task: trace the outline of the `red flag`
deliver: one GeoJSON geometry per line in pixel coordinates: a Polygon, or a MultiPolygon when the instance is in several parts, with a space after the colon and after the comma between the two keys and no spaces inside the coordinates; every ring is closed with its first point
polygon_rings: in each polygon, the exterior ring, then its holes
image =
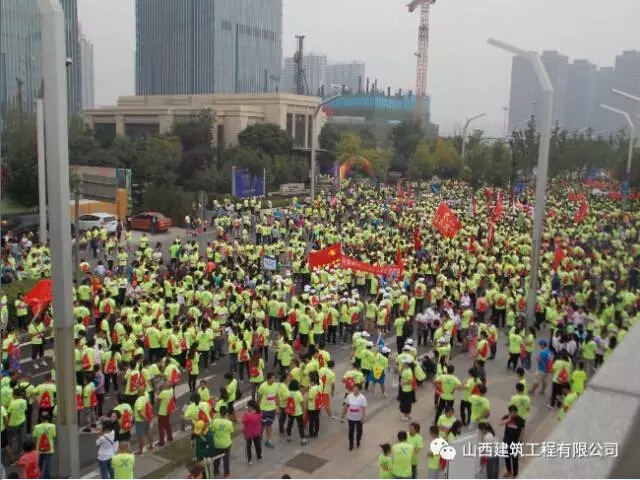
{"type": "Polygon", "coordinates": [[[485,187],[484,192],[487,205],[488,204],[490,203],[493,193],[492,189],[488,187],[485,187]]]}
{"type": "Polygon", "coordinates": [[[557,246],[554,255],[554,261],[553,266],[554,270],[557,270],[561,263],[564,257],[564,252],[560,246],[557,246]]]}
{"type": "Polygon", "coordinates": [[[445,202],[441,202],[432,221],[432,225],[444,236],[448,238],[453,238],[462,227],[460,220],[445,202]]]}
{"type": "Polygon", "coordinates": [[[574,223],[580,223],[586,219],[588,210],[588,205],[586,201],[587,200],[582,200],[582,201],[579,208],[574,214],[574,223]]]}
{"type": "Polygon", "coordinates": [[[414,249],[417,252],[421,250],[423,245],[421,240],[421,236],[419,228],[416,226],[413,231],[413,235],[414,249]]]}
{"type": "Polygon", "coordinates": [[[493,222],[494,221],[491,221],[489,227],[489,231],[487,241],[487,246],[490,247],[494,244],[493,243],[495,235],[495,226],[493,222]]]}
{"type": "Polygon", "coordinates": [[[470,235],[468,251],[475,254],[476,252],[475,239],[473,235],[471,237],[470,235]]]}
{"type": "Polygon", "coordinates": [[[500,220],[502,216],[503,212],[502,192],[498,192],[496,200],[496,204],[492,214],[492,221],[496,222],[500,220]]]}
{"type": "Polygon", "coordinates": [[[577,197],[573,189],[569,189],[568,194],[568,200],[571,202],[575,202],[577,197]]]}
{"type": "Polygon", "coordinates": [[[403,271],[404,267],[404,265],[402,253],[400,247],[397,248],[396,257],[396,264],[401,272],[403,271]]]}
{"type": "Polygon", "coordinates": [[[338,243],[331,246],[316,252],[309,253],[309,267],[314,268],[332,264],[339,264],[342,256],[341,245],[338,243]]]}

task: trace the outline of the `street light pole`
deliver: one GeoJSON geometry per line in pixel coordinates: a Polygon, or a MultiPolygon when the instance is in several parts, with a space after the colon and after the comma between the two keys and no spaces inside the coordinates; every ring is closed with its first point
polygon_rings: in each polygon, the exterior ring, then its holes
{"type": "Polygon", "coordinates": [[[52,220],[50,236],[53,286],[54,342],[54,363],[56,368],[58,448],[57,458],[58,477],[80,478],[78,424],[75,397],[76,382],[73,352],[74,346],[72,303],[72,283],[70,221],[69,202],[70,198],[69,177],[67,100],[66,90],[67,80],[65,64],[65,34],[64,15],[59,0],[38,0],[41,25],[42,55],[42,67],[44,86],[46,92],[44,116],[46,126],[45,137],[47,157],[49,208],[52,220]]]}
{"type": "Polygon", "coordinates": [[[532,246],[529,282],[529,289],[527,297],[526,321],[528,326],[533,326],[538,285],[542,235],[544,222],[548,164],[552,124],[554,90],[544,65],[539,55],[505,43],[490,37],[488,44],[527,59],[532,63],[542,90],[542,96],[541,101],[538,105],[540,114],[540,135],[536,181],[536,189],[532,246]]]}
{"type": "Polygon", "coordinates": [[[465,158],[466,148],[466,144],[467,130],[470,123],[475,120],[485,116],[487,114],[483,113],[482,113],[468,119],[466,121],[463,128],[462,135],[462,139],[461,158],[463,159],[465,158]]]}
{"type": "Polygon", "coordinates": [[[36,102],[37,130],[37,149],[38,171],[39,216],[39,242],[44,246],[47,242],[47,218],[46,207],[47,203],[46,186],[45,145],[44,105],[44,89],[42,84],[36,102]]]}
{"type": "MultiPolygon", "coordinates": [[[[629,176],[630,176],[632,156],[634,140],[633,135],[633,131],[631,136],[630,134],[630,141],[629,154],[626,171],[627,175],[627,181],[629,181],[629,176]]],[[[640,104],[640,97],[636,96],[620,90],[616,89],[612,89],[612,92],[615,94],[633,101],[640,104]]],[[[633,121],[631,125],[634,125],[633,121]]]]}
{"type": "MultiPolygon", "coordinates": [[[[601,104],[602,108],[612,112],[620,115],[624,117],[626,121],[629,128],[629,141],[628,154],[626,168],[626,180],[629,181],[630,175],[632,158],[633,154],[633,150],[635,139],[635,125],[633,121],[628,113],[622,110],[609,106],[610,105],[601,104]]],[[[626,211],[627,201],[627,197],[623,191],[622,202],[622,208],[623,212],[626,211]]]]}
{"type": "Polygon", "coordinates": [[[315,183],[316,159],[317,145],[319,132],[317,128],[317,117],[323,106],[328,104],[336,99],[341,97],[343,95],[335,95],[320,102],[314,111],[312,124],[311,155],[311,170],[310,174],[311,178],[310,198],[312,204],[315,199],[315,183]]]}

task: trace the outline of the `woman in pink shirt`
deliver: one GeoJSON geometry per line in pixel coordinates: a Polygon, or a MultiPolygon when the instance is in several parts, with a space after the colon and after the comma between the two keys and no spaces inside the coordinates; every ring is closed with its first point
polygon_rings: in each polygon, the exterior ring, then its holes
{"type": "Polygon", "coordinates": [[[250,465],[252,462],[252,443],[254,445],[258,462],[262,461],[262,446],[261,442],[262,438],[262,414],[256,401],[250,400],[247,405],[248,411],[242,416],[243,434],[246,441],[246,448],[247,460],[250,465]]]}

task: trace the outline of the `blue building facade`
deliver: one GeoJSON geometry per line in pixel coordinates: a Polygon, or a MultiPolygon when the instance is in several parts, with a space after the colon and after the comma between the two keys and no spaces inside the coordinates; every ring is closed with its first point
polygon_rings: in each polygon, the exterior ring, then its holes
{"type": "MultiPolygon", "coordinates": [[[[0,104],[5,108],[21,107],[24,112],[35,112],[35,103],[42,79],[40,16],[36,0],[0,0],[0,104]]],[[[81,70],[78,31],[77,0],[60,0],[65,14],[65,38],[67,57],[73,60],[67,71],[68,77],[67,85],[68,107],[70,113],[77,113],[81,106],[81,70]]]]}
{"type": "MultiPolygon", "coordinates": [[[[364,117],[371,123],[398,123],[412,119],[415,114],[417,102],[417,98],[413,95],[401,95],[387,96],[380,94],[359,94],[357,95],[345,95],[330,102],[328,109],[336,116],[351,116],[355,117],[359,116],[364,117]]],[[[430,99],[428,96],[424,101],[425,123],[430,122],[430,99]]]]}
{"type": "Polygon", "coordinates": [[[282,53],[282,26],[283,0],[136,0],[136,95],[228,93],[251,93],[274,91],[280,76],[282,53]]]}

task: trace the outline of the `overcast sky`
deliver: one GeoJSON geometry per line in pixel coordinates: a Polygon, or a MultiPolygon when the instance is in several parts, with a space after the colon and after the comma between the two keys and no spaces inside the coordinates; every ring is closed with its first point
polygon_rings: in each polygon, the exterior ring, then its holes
{"type": "MultiPolygon", "coordinates": [[[[471,0],[440,0],[432,7],[427,91],[432,97],[432,120],[441,125],[441,132],[449,133],[466,118],[483,112],[488,115],[473,125],[498,136],[502,131],[504,106],[508,105],[511,55],[487,45],[486,38],[493,37],[529,50],[559,50],[571,58],[585,58],[601,66],[613,65],[615,56],[625,50],[640,48],[638,29],[639,0],[471,0]]],[[[295,34],[306,34],[305,50],[325,54],[333,61],[361,60],[367,64],[367,76],[393,88],[415,89],[415,56],[419,13],[408,14],[405,0],[284,0],[283,54],[289,57],[295,49],[295,34]]],[[[79,16],[84,32],[95,46],[96,105],[113,105],[118,96],[134,94],[135,0],[78,0],[79,16]]]]}

